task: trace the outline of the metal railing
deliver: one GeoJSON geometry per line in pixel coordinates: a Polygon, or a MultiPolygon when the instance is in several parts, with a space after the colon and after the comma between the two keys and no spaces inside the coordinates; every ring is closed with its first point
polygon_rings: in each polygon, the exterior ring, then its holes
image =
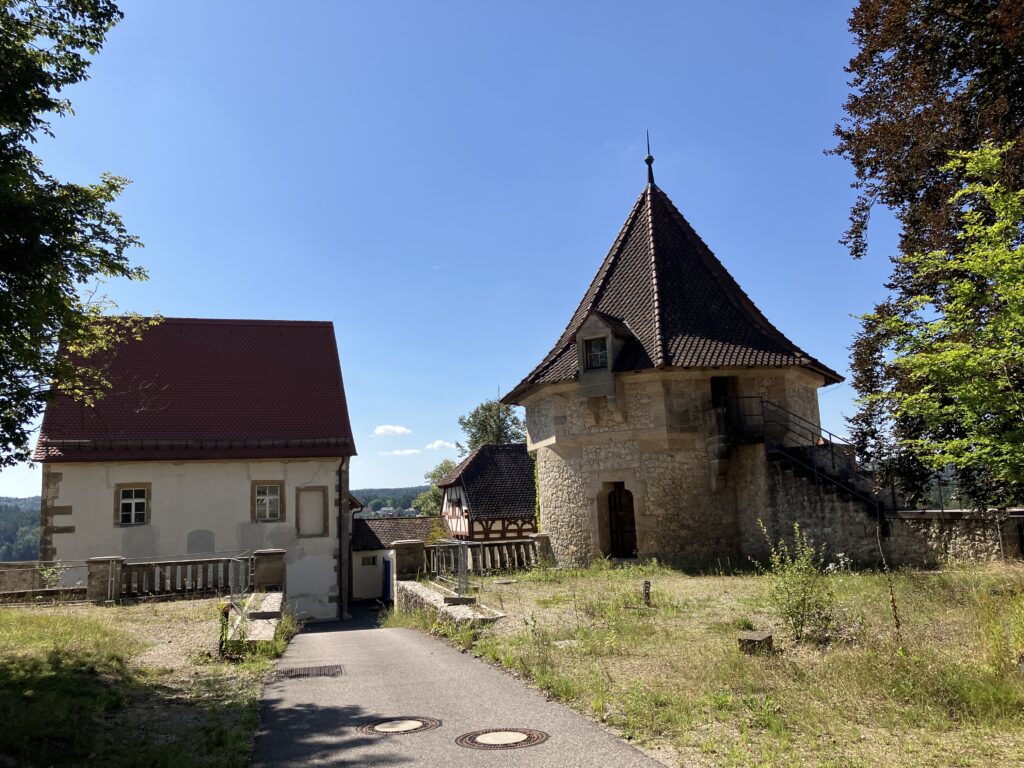
{"type": "Polygon", "coordinates": [[[729,402],[731,411],[730,428],[739,432],[739,437],[746,440],[762,440],[768,452],[807,471],[818,487],[826,485],[864,504],[881,520],[883,504],[875,492],[873,474],[858,464],[855,446],[847,440],[766,398],[755,396],[731,398],[729,402]]]}
{"type": "MultiPolygon", "coordinates": [[[[460,596],[465,595],[469,590],[469,563],[468,546],[466,542],[454,539],[442,539],[436,541],[432,549],[433,555],[433,565],[432,574],[435,581],[450,588],[460,596]]],[[[424,553],[432,550],[425,548],[424,553]]]]}

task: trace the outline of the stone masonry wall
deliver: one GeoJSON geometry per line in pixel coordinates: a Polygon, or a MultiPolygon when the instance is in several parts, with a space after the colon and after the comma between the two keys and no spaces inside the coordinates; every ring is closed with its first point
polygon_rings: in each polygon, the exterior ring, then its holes
{"type": "MultiPolygon", "coordinates": [[[[669,372],[626,377],[617,383],[617,398],[585,397],[570,388],[560,388],[527,404],[528,437],[537,458],[541,530],[549,535],[557,564],[578,567],[611,551],[607,499],[612,483],[622,483],[633,496],[638,555],[681,567],[698,568],[765,558],[769,547],[757,523],[763,521],[772,540],[790,537],[797,521],[815,543],[825,545],[830,559],[841,553],[858,564],[875,565],[879,562],[874,515],[858,502],[845,502],[821,492],[813,483],[767,460],[764,445],[743,445],[721,450],[722,432],[711,406],[709,377],[698,372],[669,372]]],[[[992,559],[1000,555],[999,531],[991,521],[974,519],[891,520],[883,545],[890,565],[930,565],[948,558],[992,559]]],[[[819,379],[803,371],[736,373],[740,396],[765,396],[814,424],[819,423],[816,389],[819,379]]],[[[1017,551],[1017,533],[1009,523],[1003,531],[1003,550],[1010,557],[1017,551]]]]}
{"type": "MultiPolygon", "coordinates": [[[[734,475],[729,476],[737,497],[742,554],[744,558],[767,560],[768,544],[757,523],[762,520],[772,542],[781,538],[791,543],[794,523],[798,523],[815,546],[824,546],[827,561],[836,560],[840,553],[858,565],[873,566],[880,564],[874,515],[858,502],[845,502],[819,492],[813,483],[767,461],[762,444],[739,447],[740,460],[733,463],[734,475]]],[[[888,565],[933,566],[946,559],[991,560],[1001,558],[1000,533],[995,522],[985,518],[961,518],[957,519],[897,519],[888,521],[889,535],[882,539],[888,565]]],[[[1007,557],[1019,556],[1015,531],[1006,523],[1003,529],[1003,551],[1007,557]]]]}
{"type": "Polygon", "coordinates": [[[576,462],[565,459],[550,448],[541,448],[537,453],[538,486],[540,494],[541,524],[540,530],[550,536],[555,562],[566,567],[583,565],[588,561],[594,548],[593,539],[596,532],[592,531],[582,471],[576,462]]]}
{"type": "Polygon", "coordinates": [[[611,483],[622,482],[633,495],[639,555],[682,566],[700,567],[738,553],[734,508],[722,496],[711,491],[709,458],[703,444],[711,423],[706,417],[710,398],[707,379],[652,378],[623,385],[619,408],[565,394],[551,396],[527,408],[531,439],[540,440],[549,426],[559,434],[559,445],[537,449],[542,531],[550,535],[556,561],[563,565],[581,565],[608,551],[607,490],[611,483]]]}

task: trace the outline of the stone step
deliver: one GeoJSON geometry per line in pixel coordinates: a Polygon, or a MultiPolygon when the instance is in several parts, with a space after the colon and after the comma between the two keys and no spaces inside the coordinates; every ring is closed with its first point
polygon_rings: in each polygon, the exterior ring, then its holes
{"type": "Polygon", "coordinates": [[[250,620],[257,619],[269,619],[273,618],[280,619],[283,601],[283,593],[279,592],[271,592],[263,595],[259,605],[250,609],[247,615],[250,620]]]}
{"type": "Polygon", "coordinates": [[[272,642],[276,636],[276,631],[281,619],[281,612],[283,601],[283,594],[279,592],[255,593],[249,596],[243,605],[241,613],[232,610],[230,631],[224,649],[231,652],[237,652],[252,648],[261,643],[272,642]]]}

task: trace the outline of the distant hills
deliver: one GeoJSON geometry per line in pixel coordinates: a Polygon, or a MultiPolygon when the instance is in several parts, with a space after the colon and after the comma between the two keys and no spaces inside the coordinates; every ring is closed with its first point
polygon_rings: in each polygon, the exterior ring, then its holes
{"type": "Polygon", "coordinates": [[[413,500],[420,494],[428,489],[428,485],[394,488],[374,488],[351,490],[351,494],[357,498],[367,509],[377,510],[383,507],[393,507],[399,509],[404,509],[412,506],[413,500]]]}
{"type": "Polygon", "coordinates": [[[17,561],[39,559],[39,524],[40,496],[23,498],[0,497],[0,561],[17,561]]]}

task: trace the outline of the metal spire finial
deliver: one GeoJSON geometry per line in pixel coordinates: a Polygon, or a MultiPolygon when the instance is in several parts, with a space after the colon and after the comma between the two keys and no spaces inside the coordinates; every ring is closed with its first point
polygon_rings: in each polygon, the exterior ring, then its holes
{"type": "Polygon", "coordinates": [[[654,159],[651,154],[650,147],[649,129],[646,133],[647,137],[647,155],[645,159],[645,162],[648,168],[648,183],[652,185],[654,184],[653,166],[654,159]]]}

